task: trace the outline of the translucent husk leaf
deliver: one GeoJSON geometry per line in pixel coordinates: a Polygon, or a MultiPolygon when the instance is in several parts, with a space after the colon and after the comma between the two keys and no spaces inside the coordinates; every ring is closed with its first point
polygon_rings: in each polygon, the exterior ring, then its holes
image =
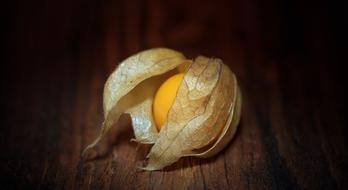
{"type": "Polygon", "coordinates": [[[223,130],[216,141],[211,146],[205,147],[201,150],[194,150],[192,154],[188,154],[184,156],[193,156],[205,158],[213,156],[220,152],[232,139],[237,129],[240,120],[241,108],[242,97],[241,94],[239,87],[237,87],[238,93],[237,91],[236,99],[235,103],[231,105],[231,109],[230,109],[228,121],[226,123],[223,129],[223,130]]]}
{"type": "Polygon", "coordinates": [[[193,156],[206,157],[211,156],[219,152],[230,141],[234,134],[239,121],[241,101],[238,85],[234,74],[224,65],[220,59],[209,59],[200,55],[192,64],[185,75],[183,80],[180,85],[174,102],[168,113],[167,119],[159,134],[158,139],[148,155],[148,165],[142,169],[149,170],[158,170],[175,162],[183,156],[193,156]]]}
{"type": "Polygon", "coordinates": [[[152,117],[152,100],[158,86],[171,74],[167,72],[175,72],[174,69],[187,61],[183,55],[176,51],[164,48],[157,48],[144,51],[134,55],[128,58],[121,63],[109,77],[104,87],[103,107],[104,109],[104,121],[99,135],[95,141],[86,147],[82,155],[87,159],[95,158],[98,154],[98,146],[102,141],[114,123],[117,122],[122,113],[128,113],[131,115],[136,141],[144,143],[154,143],[159,136],[152,117]]]}

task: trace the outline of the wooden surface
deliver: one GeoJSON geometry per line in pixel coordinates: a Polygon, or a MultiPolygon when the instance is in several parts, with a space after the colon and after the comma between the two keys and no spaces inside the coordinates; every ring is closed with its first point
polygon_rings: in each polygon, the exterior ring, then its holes
{"type": "Polygon", "coordinates": [[[2,99],[0,180],[2,189],[227,189],[346,189],[348,165],[347,141],[346,94],[343,82],[347,74],[343,67],[347,62],[347,48],[339,48],[348,32],[342,26],[346,23],[344,6],[332,1],[314,1],[236,0],[211,3],[181,1],[169,2],[157,0],[137,1],[133,0],[125,1],[70,1],[66,0],[54,1],[35,0],[9,2],[3,6],[6,20],[3,41],[5,47],[2,64],[2,99]],[[210,159],[185,158],[162,171],[148,172],[138,172],[137,166],[142,165],[149,147],[128,141],[134,136],[131,127],[125,124],[114,127],[114,139],[112,149],[107,155],[86,163],[80,161],[81,151],[97,136],[103,119],[102,104],[103,83],[120,61],[141,50],[159,46],[172,48],[181,51],[191,59],[200,54],[222,58],[238,76],[243,96],[242,120],[234,140],[218,155],[210,159]]]}

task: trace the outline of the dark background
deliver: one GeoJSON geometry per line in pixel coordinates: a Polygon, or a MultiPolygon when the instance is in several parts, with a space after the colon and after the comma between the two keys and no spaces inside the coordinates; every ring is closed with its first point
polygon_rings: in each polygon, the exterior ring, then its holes
{"type": "Polygon", "coordinates": [[[346,189],[348,168],[346,94],[343,84],[347,74],[344,66],[347,62],[347,28],[347,5],[334,1],[271,0],[191,1],[163,1],[157,0],[135,1],[105,1],[75,0],[47,1],[43,0],[17,1],[2,3],[4,23],[2,34],[4,47],[1,66],[2,100],[1,128],[0,179],[2,189],[98,189],[102,188],[164,189],[346,189]],[[133,136],[131,126],[115,126],[115,143],[109,155],[86,164],[80,161],[81,151],[97,136],[103,119],[102,104],[103,83],[119,62],[138,51],[159,46],[172,48],[181,51],[189,58],[194,58],[199,54],[221,58],[237,74],[243,95],[242,121],[233,141],[218,155],[210,159],[185,158],[162,171],[150,172],[138,172],[136,167],[141,165],[149,148],[129,141],[133,136]]]}

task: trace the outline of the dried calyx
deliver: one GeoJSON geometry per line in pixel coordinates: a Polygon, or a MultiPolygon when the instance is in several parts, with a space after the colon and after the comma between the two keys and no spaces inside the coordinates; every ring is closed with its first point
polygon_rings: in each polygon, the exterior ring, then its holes
{"type": "Polygon", "coordinates": [[[210,58],[199,56],[193,61],[186,59],[180,52],[164,48],[157,48],[144,51],[134,55],[123,61],[109,77],[104,88],[104,120],[101,131],[97,139],[85,149],[83,156],[90,158],[97,156],[98,152],[98,146],[123,113],[127,113],[131,116],[135,139],[138,143],[154,144],[147,157],[148,163],[144,170],[158,170],[175,162],[181,157],[188,156],[207,157],[215,155],[224,148],[234,135],[240,119],[241,101],[241,95],[235,75],[220,59],[210,58]],[[173,99],[158,98],[160,93],[172,93],[168,90],[156,93],[160,86],[165,89],[175,89],[173,99]],[[178,82],[169,82],[165,79],[177,74],[182,75],[178,82]],[[156,103],[161,100],[170,105],[167,109],[154,105],[154,98],[156,103]],[[165,116],[160,123],[157,115],[165,116]],[[169,88],[163,87],[168,84],[169,88]],[[177,85],[172,88],[173,83],[177,85]],[[156,127],[156,123],[161,126],[156,127]]]}

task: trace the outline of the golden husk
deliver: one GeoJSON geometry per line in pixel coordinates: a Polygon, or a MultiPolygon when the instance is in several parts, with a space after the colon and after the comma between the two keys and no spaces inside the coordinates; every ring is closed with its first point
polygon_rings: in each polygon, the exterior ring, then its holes
{"type": "Polygon", "coordinates": [[[241,106],[241,95],[235,75],[230,70],[220,59],[210,59],[199,55],[191,64],[182,54],[173,50],[162,48],[158,48],[141,52],[123,61],[109,77],[104,87],[104,111],[105,119],[100,134],[96,140],[84,150],[84,156],[90,157],[90,152],[95,150],[101,139],[105,136],[112,126],[119,118],[122,113],[127,113],[131,115],[136,142],[154,144],[148,156],[148,164],[143,170],[158,170],[175,162],[183,156],[190,156],[207,157],[215,155],[225,147],[234,135],[239,122],[241,106]],[[184,78],[179,87],[175,98],[164,125],[158,134],[152,117],[152,103],[154,95],[160,84],[171,75],[177,72],[175,68],[181,68],[186,65],[190,65],[185,70],[184,78]]]}

